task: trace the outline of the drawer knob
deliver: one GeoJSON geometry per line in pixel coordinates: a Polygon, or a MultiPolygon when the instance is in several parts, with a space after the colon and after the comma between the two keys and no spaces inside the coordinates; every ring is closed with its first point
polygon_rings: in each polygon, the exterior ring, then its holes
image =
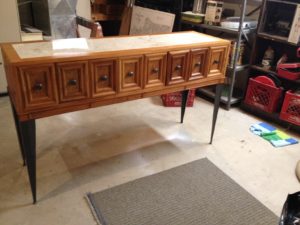
{"type": "Polygon", "coordinates": [[[152,73],[158,73],[159,72],[159,68],[153,68],[152,73]]]}
{"type": "Polygon", "coordinates": [[[43,88],[43,84],[41,83],[37,83],[34,85],[34,89],[38,91],[42,90],[43,88]]]}
{"type": "Polygon", "coordinates": [[[195,62],[195,66],[200,67],[201,66],[201,62],[197,62],[196,64],[195,62]]]}
{"type": "Polygon", "coordinates": [[[107,81],[108,80],[108,76],[107,75],[103,75],[99,77],[99,81],[107,81]]]}
{"type": "Polygon", "coordinates": [[[175,68],[175,70],[181,70],[182,68],[182,66],[181,65],[177,65],[175,68]]]}
{"type": "Polygon", "coordinates": [[[131,72],[128,72],[127,76],[130,77],[134,76],[134,72],[133,71],[129,71],[131,72]]]}
{"type": "Polygon", "coordinates": [[[72,86],[78,85],[77,84],[77,80],[76,79],[73,79],[69,80],[68,84],[72,86]]]}
{"type": "Polygon", "coordinates": [[[214,64],[219,64],[219,61],[218,60],[214,60],[213,63],[214,64]]]}

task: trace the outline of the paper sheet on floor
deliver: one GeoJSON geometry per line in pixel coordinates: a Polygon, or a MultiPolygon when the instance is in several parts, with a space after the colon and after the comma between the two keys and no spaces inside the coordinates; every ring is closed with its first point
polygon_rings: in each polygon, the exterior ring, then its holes
{"type": "Polygon", "coordinates": [[[263,138],[268,141],[275,147],[281,147],[293,144],[297,144],[298,142],[299,141],[291,137],[282,131],[266,123],[262,122],[250,126],[250,131],[255,134],[262,137],[263,138]]]}

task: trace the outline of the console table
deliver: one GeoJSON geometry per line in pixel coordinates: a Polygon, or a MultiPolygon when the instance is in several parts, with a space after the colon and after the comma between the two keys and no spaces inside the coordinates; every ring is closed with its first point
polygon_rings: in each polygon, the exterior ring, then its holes
{"type": "Polygon", "coordinates": [[[212,129],[210,142],[212,142],[219,105],[222,85],[225,81],[225,74],[230,46],[229,41],[191,31],[166,34],[138,36],[112,37],[97,39],[65,39],[46,42],[14,43],[1,44],[9,92],[20,147],[24,162],[27,166],[34,203],[36,202],[36,141],[35,120],[41,118],[94,107],[179,91],[183,93],[181,112],[181,123],[183,120],[188,89],[217,84],[217,88],[214,108],[212,129]]]}

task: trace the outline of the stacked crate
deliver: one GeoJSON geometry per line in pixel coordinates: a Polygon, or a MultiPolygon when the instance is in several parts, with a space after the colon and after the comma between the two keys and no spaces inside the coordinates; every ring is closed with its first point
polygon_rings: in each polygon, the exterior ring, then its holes
{"type": "MultiPolygon", "coordinates": [[[[174,92],[176,93],[165,94],[161,96],[164,106],[169,107],[176,107],[181,106],[182,99],[182,95],[181,92],[174,92]]],[[[186,105],[188,107],[192,107],[194,102],[195,94],[195,89],[191,89],[193,90],[189,90],[189,92],[186,105]]]]}

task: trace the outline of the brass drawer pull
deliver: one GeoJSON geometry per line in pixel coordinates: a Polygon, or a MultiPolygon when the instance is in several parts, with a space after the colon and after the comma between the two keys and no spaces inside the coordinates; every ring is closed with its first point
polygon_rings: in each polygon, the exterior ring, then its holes
{"type": "Polygon", "coordinates": [[[35,90],[39,91],[43,89],[43,84],[41,83],[36,83],[34,86],[34,90],[35,90]]]}
{"type": "Polygon", "coordinates": [[[175,68],[175,70],[181,70],[182,68],[182,66],[181,65],[177,65],[175,68]]]}
{"type": "Polygon", "coordinates": [[[201,62],[199,62],[195,63],[196,68],[197,67],[200,67],[201,66],[201,62]]]}
{"type": "Polygon", "coordinates": [[[159,72],[159,68],[153,68],[152,73],[158,73],[159,72]]]}
{"type": "Polygon", "coordinates": [[[213,63],[214,64],[219,64],[219,61],[218,60],[214,60],[213,63]]]}
{"type": "Polygon", "coordinates": [[[134,76],[134,72],[130,71],[131,72],[128,72],[127,76],[130,77],[134,76]]]}
{"type": "Polygon", "coordinates": [[[108,80],[108,76],[107,75],[103,75],[99,77],[99,81],[107,81],[108,80]]]}
{"type": "Polygon", "coordinates": [[[72,79],[68,81],[68,84],[72,86],[78,85],[77,84],[77,80],[76,79],[72,79]]]}

